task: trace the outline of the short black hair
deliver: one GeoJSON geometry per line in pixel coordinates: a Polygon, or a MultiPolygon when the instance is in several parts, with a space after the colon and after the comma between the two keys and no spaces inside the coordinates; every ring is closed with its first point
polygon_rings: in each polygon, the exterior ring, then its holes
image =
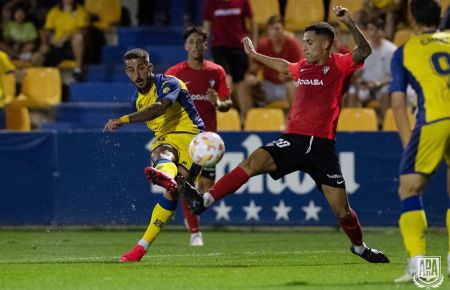
{"type": "Polygon", "coordinates": [[[284,27],[284,21],[282,17],[278,15],[274,15],[269,18],[267,22],[267,26],[268,26],[279,23],[283,25],[284,27]]]}
{"type": "Polygon", "coordinates": [[[325,35],[330,41],[330,48],[331,46],[331,45],[334,41],[335,35],[334,29],[329,23],[325,22],[321,22],[319,23],[313,24],[308,26],[305,28],[305,32],[310,31],[314,31],[316,34],[321,35],[325,35]]]}
{"type": "Polygon", "coordinates": [[[188,28],[187,28],[185,32],[184,33],[183,38],[185,42],[189,37],[191,34],[196,33],[201,35],[203,39],[203,41],[206,41],[208,36],[206,30],[205,30],[201,27],[193,26],[188,28]]]}
{"type": "Polygon", "coordinates": [[[413,19],[420,25],[429,26],[439,26],[440,18],[440,13],[441,7],[437,0],[411,0],[409,5],[413,19]]]}
{"type": "Polygon", "coordinates": [[[374,26],[379,30],[384,30],[385,28],[385,22],[382,18],[378,17],[371,17],[364,21],[363,20],[363,25],[364,29],[367,29],[368,25],[370,24],[374,26]]]}
{"type": "Polygon", "coordinates": [[[150,63],[150,57],[149,53],[145,50],[141,48],[135,48],[130,50],[129,50],[124,54],[123,58],[124,60],[128,60],[133,59],[140,58],[144,59],[147,63],[150,63]]]}

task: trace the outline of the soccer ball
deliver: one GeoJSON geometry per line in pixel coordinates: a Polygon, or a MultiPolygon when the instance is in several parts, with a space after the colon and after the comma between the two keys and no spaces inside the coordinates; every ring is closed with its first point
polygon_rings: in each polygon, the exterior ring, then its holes
{"type": "Polygon", "coordinates": [[[213,132],[202,132],[195,137],[191,142],[189,148],[189,152],[193,162],[201,166],[213,166],[217,164],[222,158],[224,154],[225,150],[225,146],[223,141],[221,137],[217,134],[213,132]]]}

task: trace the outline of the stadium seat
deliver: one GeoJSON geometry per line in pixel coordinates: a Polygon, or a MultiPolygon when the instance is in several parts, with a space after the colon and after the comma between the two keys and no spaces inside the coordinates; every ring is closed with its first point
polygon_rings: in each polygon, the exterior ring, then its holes
{"type": "Polygon", "coordinates": [[[56,68],[42,67],[35,67],[26,69],[22,82],[21,92],[17,98],[13,100],[13,104],[18,104],[33,108],[43,108],[59,104],[61,101],[61,93],[62,87],[60,71],[56,68]]]}
{"type": "Polygon", "coordinates": [[[136,93],[136,89],[131,82],[90,82],[78,83],[76,82],[69,85],[69,102],[119,102],[130,103],[132,96],[136,93]]]}
{"type": "Polygon", "coordinates": [[[415,35],[413,30],[411,29],[400,29],[395,32],[394,39],[393,41],[395,45],[399,46],[397,47],[404,45],[409,39],[415,35]]]}
{"type": "Polygon", "coordinates": [[[252,108],[247,111],[246,119],[244,129],[246,131],[281,131],[285,129],[285,117],[282,109],[270,108],[252,108]]]}
{"type": "Polygon", "coordinates": [[[362,10],[363,6],[363,1],[359,0],[331,0],[330,3],[329,7],[328,22],[338,22],[341,29],[348,31],[348,28],[340,23],[338,21],[333,11],[333,7],[340,5],[347,8],[353,16],[356,12],[362,10]]]}
{"type": "Polygon", "coordinates": [[[233,108],[232,108],[227,112],[217,112],[217,130],[220,131],[240,131],[241,129],[241,125],[240,118],[239,114],[237,110],[233,108]]]}
{"type": "MultiPolygon", "coordinates": [[[[383,131],[398,131],[396,124],[395,119],[393,112],[393,111],[390,107],[385,113],[383,123],[383,131]]],[[[411,110],[409,109],[407,110],[408,114],[408,118],[412,129],[415,125],[415,117],[411,110]]]]}
{"type": "Polygon", "coordinates": [[[292,1],[287,1],[285,12],[285,25],[286,29],[292,31],[296,31],[303,30],[309,25],[316,22],[320,22],[324,20],[324,6],[323,1],[315,0],[298,0],[292,1]]]}
{"type": "Polygon", "coordinates": [[[5,74],[3,78],[3,84],[5,100],[5,104],[7,104],[11,102],[16,96],[16,78],[14,74],[10,73],[11,74],[5,74]]]}
{"type": "Polygon", "coordinates": [[[5,107],[6,119],[6,128],[9,130],[26,131],[30,131],[31,129],[30,116],[28,108],[24,106],[16,105],[9,105],[5,107]]]}
{"type": "Polygon", "coordinates": [[[279,108],[284,110],[288,110],[290,107],[289,102],[286,100],[275,100],[264,106],[267,108],[279,108]]]}
{"type": "Polygon", "coordinates": [[[276,15],[280,15],[280,11],[279,2],[278,0],[251,0],[250,2],[254,15],[254,22],[255,20],[259,27],[265,27],[269,18],[276,15]]]}
{"type": "Polygon", "coordinates": [[[375,110],[367,108],[344,108],[341,112],[338,123],[337,130],[340,131],[378,131],[378,125],[377,116],[375,110]]]}
{"type": "Polygon", "coordinates": [[[111,25],[119,23],[121,18],[121,0],[85,0],[84,6],[89,13],[98,17],[98,21],[93,22],[94,26],[101,30],[105,30],[112,26],[111,25]]]}
{"type": "Polygon", "coordinates": [[[65,70],[70,70],[75,68],[76,64],[77,63],[73,60],[63,60],[57,65],[58,69],[65,70]]]}

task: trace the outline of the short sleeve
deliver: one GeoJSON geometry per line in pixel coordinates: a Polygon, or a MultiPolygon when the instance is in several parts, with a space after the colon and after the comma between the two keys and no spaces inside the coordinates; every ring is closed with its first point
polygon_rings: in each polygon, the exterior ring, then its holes
{"type": "Polygon", "coordinates": [[[0,56],[1,68],[4,73],[11,72],[15,70],[16,69],[14,65],[9,59],[7,54],[3,52],[0,52],[0,56]]]}
{"type": "Polygon", "coordinates": [[[253,12],[250,4],[248,0],[244,0],[243,15],[243,16],[251,18],[253,17],[253,12]]]}
{"type": "Polygon", "coordinates": [[[56,25],[55,24],[55,20],[57,16],[57,7],[53,7],[48,13],[45,21],[44,28],[50,30],[54,30],[56,25]]]}
{"type": "Polygon", "coordinates": [[[364,63],[357,64],[354,62],[352,53],[341,54],[337,53],[338,54],[334,54],[335,58],[335,63],[339,70],[347,76],[352,74],[357,70],[362,67],[364,63]]]}
{"type": "Polygon", "coordinates": [[[292,63],[289,65],[289,69],[290,73],[294,78],[296,81],[299,77],[300,66],[300,62],[295,62],[297,63],[292,63]]]}
{"type": "Polygon", "coordinates": [[[407,77],[407,71],[403,64],[403,53],[404,47],[402,46],[396,50],[391,61],[391,77],[390,90],[389,88],[390,93],[398,91],[402,92],[406,92],[408,82],[407,77]]]}
{"type": "Polygon", "coordinates": [[[84,8],[80,7],[77,10],[77,18],[76,16],[77,26],[80,28],[88,27],[89,25],[89,15],[87,11],[84,8]]]}
{"type": "Polygon", "coordinates": [[[223,100],[228,99],[229,96],[231,95],[230,90],[227,83],[225,69],[224,71],[223,67],[219,67],[218,71],[219,73],[219,80],[218,91],[219,99],[223,100]]]}
{"type": "Polygon", "coordinates": [[[157,89],[158,101],[161,101],[165,99],[171,100],[173,104],[174,103],[178,97],[179,94],[182,88],[181,86],[182,86],[180,82],[177,78],[168,76],[166,76],[165,80],[162,81],[160,86],[157,89]]]}
{"type": "Polygon", "coordinates": [[[210,0],[206,0],[205,3],[203,13],[203,19],[209,21],[211,21],[213,18],[213,8],[212,4],[210,0]]]}

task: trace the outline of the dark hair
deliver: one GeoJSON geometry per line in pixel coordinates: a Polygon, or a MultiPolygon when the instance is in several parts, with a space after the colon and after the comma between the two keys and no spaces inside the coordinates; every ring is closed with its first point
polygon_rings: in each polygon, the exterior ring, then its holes
{"type": "Polygon", "coordinates": [[[329,23],[325,22],[321,22],[319,23],[313,24],[308,26],[305,28],[305,32],[310,31],[314,31],[316,34],[321,35],[325,35],[330,41],[330,48],[331,46],[331,45],[334,41],[335,34],[334,29],[329,23]]]}
{"type": "Polygon", "coordinates": [[[364,29],[367,29],[368,25],[370,24],[374,26],[379,30],[384,30],[385,28],[385,22],[382,18],[376,17],[371,17],[364,21],[363,20],[363,25],[364,29]]]}
{"type": "Polygon", "coordinates": [[[202,37],[204,42],[205,41],[207,40],[207,32],[201,27],[192,26],[192,27],[187,28],[187,29],[184,33],[183,38],[185,42],[189,36],[194,33],[200,34],[202,37]]]}
{"type": "Polygon", "coordinates": [[[284,21],[282,17],[278,15],[274,15],[269,18],[267,22],[267,26],[273,25],[279,23],[283,25],[284,27],[284,21]]]}
{"type": "Polygon", "coordinates": [[[431,26],[438,26],[440,21],[440,12],[441,8],[439,3],[435,0],[410,0],[410,8],[412,16],[416,22],[420,25],[431,26]]]}
{"type": "MultiPolygon", "coordinates": [[[[71,11],[75,11],[76,10],[78,5],[78,1],[76,0],[74,0],[72,4],[71,11]]],[[[60,10],[63,10],[64,6],[63,8],[64,5],[63,0],[61,0],[58,5],[58,8],[59,6],[60,10]]]]}
{"type": "Polygon", "coordinates": [[[25,16],[25,22],[28,18],[28,11],[27,7],[24,2],[20,2],[13,6],[12,11],[12,17],[14,18],[15,13],[19,10],[22,10],[24,12],[25,16]]]}
{"type": "Polygon", "coordinates": [[[123,58],[124,60],[128,60],[133,59],[140,58],[144,59],[147,63],[150,63],[150,57],[149,53],[145,50],[140,48],[136,48],[134,49],[129,50],[124,54],[123,58]]]}

